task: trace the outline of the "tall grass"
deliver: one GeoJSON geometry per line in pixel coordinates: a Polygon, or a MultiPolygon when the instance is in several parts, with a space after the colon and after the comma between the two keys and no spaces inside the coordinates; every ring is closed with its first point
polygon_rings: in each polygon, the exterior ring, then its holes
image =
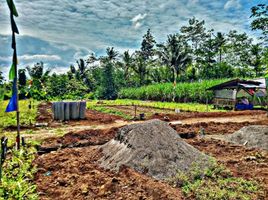
{"type": "MultiPolygon", "coordinates": [[[[35,123],[35,119],[37,114],[37,104],[40,102],[35,101],[33,105],[32,103],[32,109],[30,109],[28,108],[29,102],[31,100],[21,100],[19,101],[20,111],[20,124],[23,125],[30,125],[31,123],[35,123]]],[[[9,101],[7,100],[5,101],[0,101],[0,133],[2,129],[7,127],[10,126],[16,126],[16,112],[14,112],[6,113],[5,110],[7,106],[9,101]]]]}
{"type": "MultiPolygon", "coordinates": [[[[215,80],[205,80],[201,82],[183,83],[178,83],[175,89],[175,102],[192,102],[205,103],[207,98],[210,102],[213,97],[213,92],[205,90],[210,87],[221,83],[227,81],[226,79],[217,79],[215,80]]],[[[137,88],[128,88],[122,89],[119,93],[119,98],[124,99],[124,98],[131,99],[147,100],[162,101],[168,101],[166,102],[172,101],[173,95],[173,83],[162,83],[160,84],[155,84],[141,87],[137,88]]]]}

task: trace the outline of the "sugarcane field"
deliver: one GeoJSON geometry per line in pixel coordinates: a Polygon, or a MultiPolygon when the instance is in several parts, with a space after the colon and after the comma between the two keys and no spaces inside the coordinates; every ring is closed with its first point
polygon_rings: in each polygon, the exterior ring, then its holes
{"type": "Polygon", "coordinates": [[[176,1],[123,1],[87,1],[32,1],[8,0],[0,4],[0,199],[7,200],[262,200],[268,199],[268,36],[268,5],[266,1],[256,0],[246,2],[237,0],[211,1],[202,0],[176,1]]]}

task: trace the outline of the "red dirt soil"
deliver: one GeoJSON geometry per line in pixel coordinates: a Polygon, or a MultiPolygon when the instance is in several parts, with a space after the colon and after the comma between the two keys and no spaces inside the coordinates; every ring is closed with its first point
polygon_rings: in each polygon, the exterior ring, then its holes
{"type": "Polygon", "coordinates": [[[255,110],[257,111],[239,111],[221,112],[183,112],[176,114],[165,114],[161,113],[153,115],[150,119],[157,119],[169,121],[174,121],[187,119],[194,118],[210,118],[229,117],[239,116],[250,115],[248,116],[257,115],[261,115],[267,113],[264,111],[259,111],[255,110]]]}
{"type": "Polygon", "coordinates": [[[229,169],[233,172],[234,176],[241,177],[248,179],[254,179],[263,184],[266,190],[266,195],[268,195],[268,152],[255,149],[228,143],[226,142],[213,139],[200,139],[197,138],[193,139],[184,140],[188,143],[201,151],[214,157],[221,163],[225,165],[229,169]]]}
{"type": "Polygon", "coordinates": [[[173,188],[167,184],[154,180],[129,168],[123,167],[118,174],[101,169],[96,162],[102,154],[93,147],[82,148],[65,149],[56,152],[39,156],[34,163],[38,166],[38,171],[35,178],[35,182],[39,193],[39,198],[42,200],[55,199],[61,200],[72,199],[80,200],[85,199],[93,199],[100,200],[111,199],[122,200],[126,199],[130,200],[134,199],[165,200],[178,200],[183,198],[179,189],[173,188]]]}
{"type": "Polygon", "coordinates": [[[97,145],[101,145],[107,142],[112,139],[115,135],[118,129],[119,128],[111,128],[113,129],[103,130],[87,130],[76,132],[70,132],[66,134],[62,137],[55,137],[49,138],[44,140],[41,147],[42,150],[51,149],[56,149],[70,147],[77,147],[97,145]]]}
{"type": "Polygon", "coordinates": [[[203,122],[191,124],[174,125],[170,125],[180,134],[188,134],[192,133],[195,134],[199,134],[201,129],[203,128],[205,134],[218,134],[216,135],[225,134],[230,134],[241,129],[242,127],[252,125],[268,125],[268,119],[266,120],[259,121],[253,122],[228,122],[224,123],[214,122],[207,122],[209,123],[203,122]]]}

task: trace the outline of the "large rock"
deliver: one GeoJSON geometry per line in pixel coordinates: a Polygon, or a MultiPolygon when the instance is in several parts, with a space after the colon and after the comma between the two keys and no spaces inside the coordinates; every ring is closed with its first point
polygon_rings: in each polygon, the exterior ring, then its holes
{"type": "Polygon", "coordinates": [[[174,129],[173,129],[165,122],[158,120],[152,120],[144,123],[128,125],[119,129],[114,139],[100,147],[104,155],[100,161],[101,166],[107,169],[116,170],[118,171],[120,166],[124,165],[133,168],[138,171],[144,173],[144,172],[157,179],[165,179],[175,175],[179,171],[188,171],[194,163],[203,167],[208,164],[208,156],[202,153],[182,140],[174,129]]]}
{"type": "Polygon", "coordinates": [[[226,138],[228,141],[234,143],[244,145],[247,147],[261,148],[262,149],[268,150],[268,126],[258,125],[255,125],[251,126],[246,126],[230,135],[227,135],[226,138]]]}

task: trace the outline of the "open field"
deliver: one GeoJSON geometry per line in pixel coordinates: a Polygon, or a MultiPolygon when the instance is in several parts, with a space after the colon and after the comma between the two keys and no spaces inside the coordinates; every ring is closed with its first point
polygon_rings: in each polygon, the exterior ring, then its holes
{"type": "MultiPolygon", "coordinates": [[[[19,102],[20,110],[20,123],[22,127],[26,126],[26,127],[31,125],[35,123],[35,119],[37,115],[37,107],[38,103],[37,101],[28,100],[22,100],[19,102]],[[32,106],[30,110],[29,107],[30,101],[32,101],[32,106]]],[[[0,131],[5,128],[12,128],[16,127],[16,113],[14,112],[9,113],[5,113],[5,110],[7,105],[9,101],[0,101],[0,131]]]]}
{"type": "MultiPolygon", "coordinates": [[[[256,111],[224,112],[220,111],[206,112],[197,112],[194,108],[191,112],[189,106],[198,107],[198,104],[182,104],[189,107],[187,112],[174,113],[174,109],[183,105],[170,103],[117,100],[115,101],[92,101],[87,103],[86,119],[79,121],[60,122],[54,121],[51,111],[51,103],[40,103],[36,109],[36,117],[33,121],[40,123],[46,123],[48,127],[29,127],[21,133],[28,141],[34,141],[38,146],[39,155],[36,155],[34,163],[37,172],[34,176],[34,182],[40,199],[117,199],[195,199],[195,196],[209,192],[216,191],[247,199],[266,199],[268,190],[268,155],[266,150],[254,149],[228,143],[224,139],[224,135],[231,134],[244,126],[253,125],[268,125],[268,119],[265,111],[256,111]],[[120,168],[119,173],[103,169],[98,164],[98,160],[102,157],[102,153],[98,151],[98,147],[114,139],[119,128],[126,125],[142,123],[142,121],[131,121],[134,114],[134,104],[138,105],[137,114],[145,113],[146,120],[159,119],[171,123],[171,127],[182,137],[184,141],[201,151],[212,156],[230,172],[230,178],[226,179],[225,175],[219,175],[217,179],[206,177],[206,184],[197,186],[197,182],[188,182],[189,191],[186,186],[179,186],[174,187],[173,182],[155,180],[147,175],[138,172],[129,167],[120,168]],[[242,190],[232,191],[226,189],[233,184],[237,185],[242,190]],[[225,186],[219,186],[222,182],[225,186]]],[[[3,129],[3,135],[15,134],[14,130],[3,129]]]]}

